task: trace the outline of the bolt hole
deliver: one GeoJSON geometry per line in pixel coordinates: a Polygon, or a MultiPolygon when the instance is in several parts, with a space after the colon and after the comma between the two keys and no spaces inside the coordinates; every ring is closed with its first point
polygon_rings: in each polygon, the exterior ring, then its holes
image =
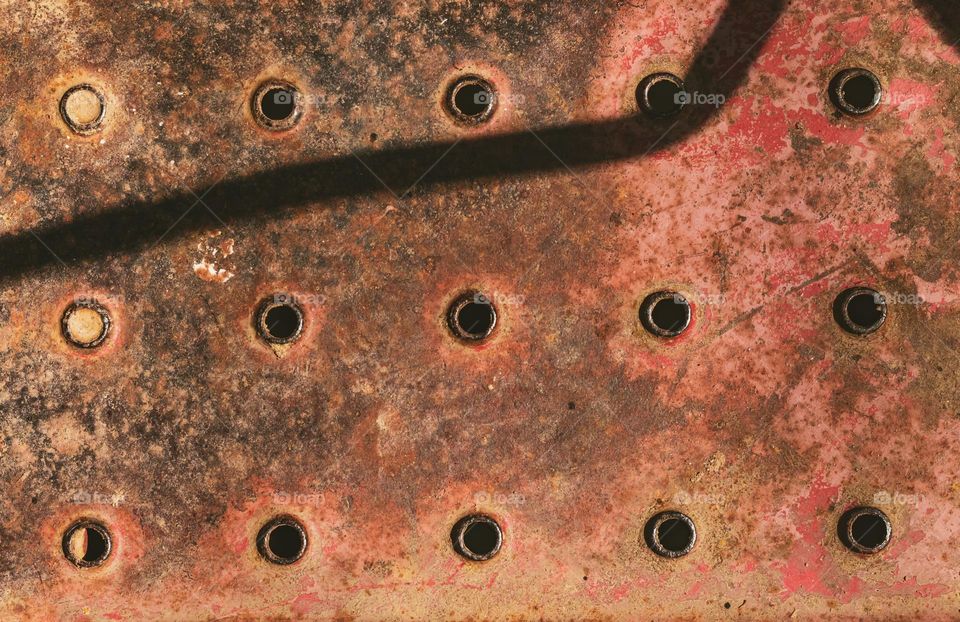
{"type": "Polygon", "coordinates": [[[258,550],[262,557],[273,563],[283,565],[294,563],[304,555],[307,545],[307,538],[305,528],[295,519],[288,516],[282,516],[274,519],[262,527],[258,535],[257,542],[258,550]]]}
{"type": "Polygon", "coordinates": [[[690,305],[686,298],[677,292],[667,291],[660,291],[647,296],[641,305],[639,315],[641,323],[646,330],[657,337],[668,338],[679,336],[689,327],[692,315],[690,305]]]}
{"type": "Polygon", "coordinates": [[[485,339],[491,335],[497,323],[497,312],[491,301],[483,294],[479,292],[468,292],[455,300],[448,310],[448,324],[450,329],[457,338],[467,341],[479,341],[485,339]]]}
{"type": "Polygon", "coordinates": [[[685,90],[683,81],[678,77],[669,73],[655,73],[644,78],[638,85],[636,91],[636,99],[639,109],[650,116],[662,118],[676,115],[683,109],[685,102],[685,90]]]}
{"type": "Polygon", "coordinates": [[[882,294],[873,289],[865,288],[852,288],[842,292],[834,301],[834,318],[843,329],[852,334],[863,335],[869,334],[879,329],[885,321],[887,313],[886,302],[882,294]]]}
{"type": "Polygon", "coordinates": [[[299,306],[292,302],[292,297],[282,294],[278,294],[263,302],[260,307],[257,320],[257,329],[262,338],[270,343],[279,344],[289,343],[297,339],[302,332],[304,319],[302,311],[299,306]]]}
{"type": "Polygon", "coordinates": [[[94,348],[102,344],[106,339],[110,330],[111,324],[110,316],[105,308],[93,300],[85,300],[73,303],[65,311],[61,319],[61,331],[65,339],[71,344],[80,348],[94,348]]]}
{"type": "Polygon", "coordinates": [[[256,119],[262,126],[274,130],[282,130],[291,128],[298,122],[302,112],[302,96],[299,90],[293,85],[287,82],[275,81],[269,81],[258,88],[253,97],[253,112],[256,119]]]}
{"type": "Polygon", "coordinates": [[[868,507],[850,509],[841,518],[838,525],[838,534],[842,542],[846,547],[854,552],[868,554],[876,553],[886,547],[890,540],[892,529],[889,519],[880,509],[868,507]]]}
{"type": "Polygon", "coordinates": [[[832,80],[830,86],[830,96],[833,103],[840,111],[850,115],[863,115],[875,109],[880,103],[882,95],[882,87],[876,75],[866,69],[858,68],[851,68],[839,72],[832,80]]]}
{"type": "Polygon", "coordinates": [[[108,530],[102,524],[88,520],[81,520],[70,526],[64,535],[62,543],[63,552],[66,558],[77,567],[86,568],[98,566],[106,561],[112,551],[112,540],[108,530]]]}
{"type": "Polygon", "coordinates": [[[81,84],[70,88],[65,92],[60,101],[59,108],[61,117],[71,130],[80,135],[89,135],[97,132],[102,126],[106,110],[105,98],[101,92],[90,84],[81,84]]]}
{"type": "Polygon", "coordinates": [[[454,548],[458,554],[472,561],[484,561],[490,559],[497,554],[502,544],[502,532],[500,527],[494,519],[483,515],[472,515],[463,518],[456,523],[451,533],[454,548]]]}
{"type": "Polygon", "coordinates": [[[489,119],[493,114],[496,103],[496,93],[492,84],[488,81],[477,76],[464,76],[455,81],[448,91],[447,98],[447,106],[449,111],[454,118],[464,124],[479,124],[489,119]]]}
{"type": "Polygon", "coordinates": [[[657,514],[647,522],[644,532],[646,542],[649,548],[662,557],[677,558],[688,554],[692,549],[696,541],[696,530],[693,522],[687,515],[674,511],[668,511],[657,514]]]}

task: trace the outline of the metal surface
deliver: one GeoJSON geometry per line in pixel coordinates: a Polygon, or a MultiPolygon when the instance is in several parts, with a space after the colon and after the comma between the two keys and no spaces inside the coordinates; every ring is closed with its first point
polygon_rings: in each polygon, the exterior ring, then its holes
{"type": "Polygon", "coordinates": [[[361,1],[240,3],[6,1],[0,7],[0,616],[15,620],[274,619],[396,620],[683,619],[955,619],[960,613],[960,471],[957,126],[960,121],[960,15],[952,3],[936,1],[470,2],[361,1]],[[846,333],[832,317],[835,297],[854,286],[883,293],[888,314],[879,330],[866,336],[846,333]],[[850,67],[870,70],[884,89],[879,107],[862,117],[837,113],[829,94],[831,79],[850,67]],[[879,507],[892,525],[889,543],[874,555],[851,552],[837,535],[841,515],[857,507],[879,507]],[[679,292],[692,306],[692,319],[681,336],[664,340],[642,329],[640,302],[656,291],[679,292]],[[465,292],[482,292],[496,307],[496,331],[470,344],[450,334],[447,309],[465,292]],[[695,524],[696,543],[682,558],[657,556],[644,542],[644,525],[664,510],[682,512],[695,524]],[[637,113],[637,85],[660,71],[681,77],[690,98],[679,115],[658,119],[637,113]],[[461,518],[480,514],[498,521],[503,542],[488,561],[465,559],[453,549],[450,532],[461,518]],[[452,83],[464,76],[483,78],[498,94],[489,120],[460,124],[445,107],[452,83]],[[63,338],[64,311],[79,300],[97,302],[109,315],[109,331],[100,345],[80,349],[63,338]],[[258,533],[277,516],[302,524],[307,548],[293,564],[273,564],[258,552],[258,533]],[[109,556],[97,567],[79,567],[64,556],[64,533],[81,518],[109,530],[109,556]],[[257,309],[280,292],[304,315],[301,331],[288,343],[268,343],[258,335],[257,309]],[[254,92],[275,82],[294,86],[302,108],[287,128],[262,127],[255,116],[254,92]],[[101,96],[103,110],[71,104],[79,120],[97,121],[79,134],[63,120],[60,101],[77,84],[101,96]]]}

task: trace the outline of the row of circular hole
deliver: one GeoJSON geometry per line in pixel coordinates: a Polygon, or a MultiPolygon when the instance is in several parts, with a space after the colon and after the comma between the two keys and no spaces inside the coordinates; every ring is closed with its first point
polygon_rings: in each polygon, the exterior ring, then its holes
{"type": "MultiPolygon", "coordinates": [[[[841,543],[851,551],[864,554],[877,553],[888,545],[893,527],[884,512],[874,507],[856,507],[845,512],[838,521],[837,535],[841,543]]],[[[686,514],[672,510],[658,513],[646,522],[643,533],[643,539],[648,548],[659,556],[667,558],[678,558],[692,552],[697,540],[697,531],[693,520],[686,514]]],[[[478,562],[493,559],[503,546],[503,532],[496,519],[484,514],[470,514],[457,521],[450,533],[451,546],[456,553],[468,560],[478,562]]],[[[278,565],[292,564],[302,558],[308,547],[307,531],[301,522],[289,515],[282,515],[274,518],[261,527],[256,538],[257,551],[265,560],[278,565]]],[[[62,547],[65,557],[78,568],[98,567],[108,559],[113,548],[112,534],[102,523],[92,519],[79,519],[64,532],[62,547]]]]}
{"type": "MultiPolygon", "coordinates": [[[[845,331],[857,335],[866,335],[879,329],[886,319],[887,309],[883,295],[875,290],[863,287],[846,289],[836,298],[833,307],[834,318],[845,331]]],[[[497,311],[492,301],[480,292],[472,291],[460,295],[449,307],[446,316],[447,327],[456,338],[465,342],[481,342],[492,334],[497,324],[497,311]]],[[[691,305],[682,294],[672,291],[657,291],[647,296],[640,305],[639,320],[645,330],[656,337],[667,339],[679,336],[690,326],[692,315],[691,305]]],[[[278,294],[263,301],[255,313],[255,328],[260,337],[270,344],[284,344],[293,342],[300,336],[304,325],[304,312],[291,296],[278,294]]],[[[110,330],[111,322],[108,311],[94,300],[84,300],[71,304],[64,313],[61,324],[63,336],[73,345],[83,348],[94,348],[104,342],[110,330]]]]}
{"type": "MultiPolygon", "coordinates": [[[[287,80],[271,79],[261,84],[255,91],[251,100],[251,110],[255,120],[263,127],[276,131],[286,130],[295,126],[302,116],[304,97],[298,88],[287,80]]],[[[470,74],[456,78],[445,92],[444,107],[454,120],[464,125],[478,125],[492,118],[497,105],[497,94],[492,82],[482,77],[470,74]]],[[[840,112],[856,116],[869,113],[880,104],[883,87],[875,74],[864,68],[848,68],[837,73],[831,81],[828,90],[830,99],[840,112]]],[[[644,77],[637,86],[635,95],[638,109],[649,116],[658,118],[669,117],[679,113],[688,103],[686,88],[682,79],[671,73],[659,72],[644,77]]],[[[99,131],[105,118],[106,104],[103,94],[94,86],[84,83],[72,87],[65,92],[60,101],[60,112],[63,119],[72,130],[81,135],[88,135],[99,131]]]]}

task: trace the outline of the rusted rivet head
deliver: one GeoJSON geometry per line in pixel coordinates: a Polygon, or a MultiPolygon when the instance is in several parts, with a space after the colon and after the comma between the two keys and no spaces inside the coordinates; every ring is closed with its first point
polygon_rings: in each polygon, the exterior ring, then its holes
{"type": "Polygon", "coordinates": [[[833,308],[834,318],[845,331],[857,335],[866,335],[877,331],[883,324],[887,316],[887,307],[885,297],[877,291],[869,288],[858,287],[845,290],[835,299],[833,308]]]}
{"type": "Polygon", "coordinates": [[[106,111],[106,105],[104,96],[98,89],[89,84],[81,84],[72,87],[65,92],[61,98],[59,106],[60,114],[65,123],[76,133],[82,135],[92,135],[101,129],[106,111]]]}
{"type": "Polygon", "coordinates": [[[104,563],[110,555],[112,548],[112,538],[107,528],[98,522],[88,519],[81,519],[72,524],[64,534],[62,542],[62,549],[65,556],[71,563],[80,568],[96,567],[104,563]]]}
{"type": "Polygon", "coordinates": [[[454,526],[451,532],[451,540],[455,551],[464,558],[473,561],[485,561],[494,557],[500,550],[503,538],[502,531],[497,521],[490,517],[482,514],[475,514],[461,518],[454,526]]]}
{"type": "Polygon", "coordinates": [[[697,538],[696,528],[691,518],[684,514],[676,511],[665,511],[655,515],[646,523],[644,531],[644,538],[648,547],[658,555],[668,558],[677,558],[686,555],[692,551],[697,538]]]}
{"type": "Polygon", "coordinates": [[[497,313],[492,301],[485,295],[478,291],[469,291],[456,298],[450,306],[447,313],[447,320],[448,326],[454,336],[459,339],[466,342],[477,342],[487,339],[493,332],[497,323],[497,313]]]}
{"type": "Polygon", "coordinates": [[[307,536],[306,531],[301,523],[291,516],[280,516],[271,520],[260,529],[257,538],[257,549],[261,556],[269,562],[280,565],[292,564],[302,558],[307,548],[307,536]]]}
{"type": "Polygon", "coordinates": [[[290,129],[297,124],[303,114],[303,97],[299,89],[290,82],[279,80],[268,80],[260,85],[255,91],[251,101],[252,112],[256,121],[262,126],[270,130],[279,131],[290,129]]]}
{"type": "Polygon", "coordinates": [[[636,98],[638,109],[649,116],[659,118],[665,118],[678,114],[688,102],[683,80],[674,74],[664,72],[660,72],[646,76],[641,80],[636,89],[636,98]]]}
{"type": "Polygon", "coordinates": [[[106,309],[95,301],[91,300],[83,300],[72,303],[65,311],[61,320],[61,331],[65,339],[74,346],[81,348],[94,348],[102,344],[106,339],[109,333],[111,325],[110,317],[106,309]]]}
{"type": "Polygon", "coordinates": [[[829,87],[830,98],[835,107],[843,113],[854,116],[864,115],[875,109],[881,101],[882,95],[882,86],[877,76],[869,70],[861,68],[850,68],[838,72],[832,80],[829,87]]]}
{"type": "Polygon", "coordinates": [[[262,301],[255,316],[255,328],[262,339],[272,344],[285,344],[290,343],[298,339],[302,332],[304,321],[303,311],[291,295],[278,293],[262,301]]]}
{"type": "Polygon", "coordinates": [[[497,95],[492,83],[481,77],[474,75],[469,75],[456,78],[446,92],[445,106],[449,114],[458,122],[464,125],[477,125],[490,119],[495,111],[497,103],[497,95]]]}
{"type": "Polygon", "coordinates": [[[890,540],[892,532],[892,526],[887,516],[881,510],[871,507],[858,507],[850,510],[843,514],[838,524],[838,535],[842,543],[850,550],[858,553],[867,554],[877,553],[887,546],[890,540]]]}
{"type": "Polygon", "coordinates": [[[692,315],[690,304],[683,295],[672,291],[660,291],[648,295],[640,305],[639,318],[642,325],[648,332],[658,337],[665,338],[677,337],[689,327],[692,315]]]}

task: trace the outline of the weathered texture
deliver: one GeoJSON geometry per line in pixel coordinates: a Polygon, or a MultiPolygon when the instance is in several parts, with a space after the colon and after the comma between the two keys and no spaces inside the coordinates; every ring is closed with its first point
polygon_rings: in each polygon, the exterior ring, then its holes
{"type": "Polygon", "coordinates": [[[779,14],[782,2],[402,2],[148,3],[50,1],[0,4],[0,480],[0,617],[26,620],[255,619],[786,619],[955,619],[960,613],[960,427],[957,168],[960,76],[956,11],[940,2],[794,0],[779,14]],[[687,76],[689,89],[728,96],[719,110],[692,106],[677,123],[634,119],[633,89],[644,75],[664,70],[687,76]],[[439,105],[451,79],[466,72],[490,78],[502,97],[492,121],[478,128],[458,128],[439,105]],[[471,288],[492,294],[499,316],[494,339],[479,349],[455,342],[444,328],[446,305],[471,288]],[[843,334],[830,315],[834,296],[858,283],[884,291],[892,303],[883,330],[866,338],[843,334]],[[858,64],[878,74],[887,94],[878,112],[864,118],[838,118],[825,94],[837,70],[858,64]],[[249,96],[268,77],[296,83],[309,103],[296,129],[272,134],[253,123],[249,96]],[[660,288],[681,291],[694,303],[692,328],[667,344],[643,334],[636,317],[641,299],[660,288]],[[878,505],[892,519],[892,544],[876,556],[854,556],[836,538],[837,518],[855,504],[878,505]],[[276,291],[296,295],[306,313],[302,338],[279,351],[258,340],[251,321],[258,304],[276,291]],[[453,553],[448,534],[458,518],[480,510],[498,518],[504,529],[503,550],[489,562],[467,563],[453,553]],[[697,522],[694,552],[677,560],[658,559],[641,542],[645,520],[665,509],[683,510],[697,522]],[[111,529],[116,547],[105,566],[77,570],[61,554],[61,534],[78,517],[98,518],[111,529]],[[266,564],[254,546],[259,527],[278,514],[297,516],[311,537],[306,556],[291,567],[266,564]],[[111,312],[111,334],[99,349],[77,350],[60,334],[61,313],[77,297],[94,298],[111,312]],[[61,93],[80,82],[102,89],[107,107],[102,132],[72,135],[57,113],[61,93]]]}

